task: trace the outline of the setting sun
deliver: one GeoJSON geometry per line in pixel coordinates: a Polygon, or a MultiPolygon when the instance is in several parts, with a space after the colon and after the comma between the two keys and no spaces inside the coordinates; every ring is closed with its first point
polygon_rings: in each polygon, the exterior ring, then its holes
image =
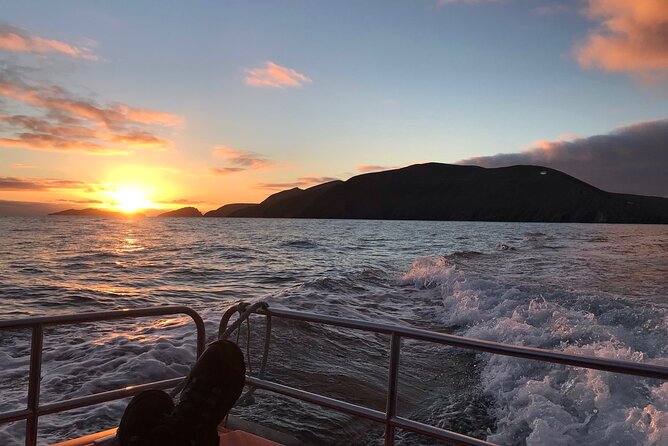
{"type": "Polygon", "coordinates": [[[121,188],[111,193],[114,200],[114,206],[118,209],[124,212],[134,212],[151,207],[152,203],[147,197],[146,193],[142,190],[137,188],[132,188],[121,188]]]}

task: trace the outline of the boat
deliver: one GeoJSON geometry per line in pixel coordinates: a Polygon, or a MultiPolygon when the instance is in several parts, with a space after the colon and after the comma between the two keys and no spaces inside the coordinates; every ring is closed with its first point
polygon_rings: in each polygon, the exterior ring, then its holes
{"type": "MultiPolygon", "coordinates": [[[[431,437],[448,444],[486,446],[493,445],[487,441],[401,417],[397,413],[398,373],[402,339],[417,340],[482,352],[650,378],[668,380],[668,367],[651,364],[571,354],[550,350],[506,344],[420,329],[377,322],[331,316],[271,307],[265,302],[248,303],[238,302],[228,308],[219,324],[218,339],[225,339],[241,329],[243,323],[253,315],[266,318],[263,356],[258,374],[245,377],[249,395],[258,388],[369,420],[384,425],[384,446],[392,446],[395,442],[395,431],[400,429],[431,437]],[[271,341],[272,318],[327,325],[380,334],[389,336],[389,357],[385,412],[269,381],[264,378],[271,341]]],[[[48,327],[125,319],[179,315],[189,316],[197,328],[197,356],[205,350],[206,334],[203,319],[195,310],[185,306],[163,306],[157,307],[39,317],[0,321],[0,330],[31,329],[30,361],[27,405],[25,409],[0,414],[0,424],[26,420],[25,446],[36,446],[39,417],[129,397],[149,389],[171,389],[177,393],[184,377],[141,384],[66,400],[40,404],[40,384],[44,330],[48,327]]],[[[289,433],[281,432],[231,416],[219,428],[220,446],[270,446],[280,444],[288,446],[303,444],[289,433]]],[[[60,442],[53,446],[117,446],[114,427],[107,430],[60,442]]]]}

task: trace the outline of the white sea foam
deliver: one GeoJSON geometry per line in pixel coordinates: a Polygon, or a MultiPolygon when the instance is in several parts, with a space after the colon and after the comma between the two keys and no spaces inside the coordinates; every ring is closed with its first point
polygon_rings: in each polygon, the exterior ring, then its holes
{"type": "MultiPolygon", "coordinates": [[[[481,354],[484,364],[481,376],[483,389],[494,398],[497,421],[497,431],[488,436],[488,440],[502,444],[553,445],[572,445],[581,444],[604,445],[668,444],[668,384],[634,377],[587,369],[557,366],[497,355],[481,354]]],[[[639,307],[614,307],[609,310],[588,311],[589,301],[537,295],[490,280],[477,278],[461,270],[443,258],[422,257],[415,260],[402,279],[405,284],[412,284],[429,292],[439,292],[443,301],[442,322],[462,335],[501,342],[560,350],[571,353],[610,358],[668,364],[663,351],[667,332],[664,316],[650,311],[638,317],[639,307]],[[644,326],[656,329],[665,341],[653,346],[646,342],[647,331],[640,327],[606,324],[610,311],[618,312],[612,319],[627,318],[631,321],[644,319],[644,326]]]]}

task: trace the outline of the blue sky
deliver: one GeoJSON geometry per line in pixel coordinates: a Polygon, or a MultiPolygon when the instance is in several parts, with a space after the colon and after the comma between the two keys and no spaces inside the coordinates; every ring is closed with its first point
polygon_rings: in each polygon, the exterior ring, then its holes
{"type": "MultiPolygon", "coordinates": [[[[190,200],[210,205],[260,199],[272,192],[264,184],[308,182],[324,178],[348,178],[365,165],[392,167],[427,161],[447,162],[531,149],[537,141],[555,141],[606,134],[623,125],[666,119],[668,111],[668,96],[661,68],[650,70],[654,80],[648,81],[643,68],[615,69],[586,66],[576,54],[610,17],[626,13],[605,0],[571,1],[512,0],[493,2],[418,0],[376,1],[271,1],[109,2],[96,1],[18,2],[0,1],[3,23],[24,33],[86,49],[94,58],[69,57],[61,52],[5,51],[0,59],[35,85],[58,85],[76,97],[107,104],[120,103],[179,116],[183,123],[159,130],[170,143],[166,150],[133,150],[129,154],[100,156],[75,150],[0,146],[0,175],[15,178],[60,178],[107,186],[120,180],[104,170],[127,169],[129,176],[154,168],[173,172],[155,181],[183,184],[153,201],[190,200]],[[270,63],[304,77],[296,84],[273,88],[248,84],[251,69],[264,70],[270,63]],[[265,162],[241,165],[238,158],[215,157],[215,148],[222,146],[265,162]],[[606,9],[598,16],[586,11],[600,3],[606,9]],[[238,168],[234,173],[212,174],[214,168],[238,168]],[[35,167],[17,172],[16,165],[35,167]]],[[[33,190],[0,191],[8,199],[50,201],[57,195],[77,196],[81,191],[33,190]]],[[[26,105],[4,101],[11,114],[26,105]]]]}

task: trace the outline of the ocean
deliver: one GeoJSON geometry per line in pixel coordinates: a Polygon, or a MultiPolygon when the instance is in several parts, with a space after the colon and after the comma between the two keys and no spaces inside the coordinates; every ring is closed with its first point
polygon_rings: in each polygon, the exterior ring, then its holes
{"type": "MultiPolygon", "coordinates": [[[[203,315],[211,338],[226,307],[239,300],[268,302],[270,306],[404,325],[496,341],[597,356],[668,365],[668,226],[571,224],[332,220],[98,218],[80,217],[0,218],[0,306],[2,319],[175,304],[191,306],[203,315]]],[[[404,340],[400,373],[400,415],[505,445],[605,445],[668,444],[668,383],[467,351],[404,340]]],[[[194,327],[185,316],[46,329],[41,402],[53,401],[186,374],[194,358],[194,327]]],[[[305,323],[275,321],[267,377],[276,381],[384,410],[389,338],[305,323]]],[[[289,432],[309,444],[381,445],[383,429],[375,424],[257,390],[252,400],[232,413],[289,432]]],[[[25,408],[29,348],[27,331],[0,332],[0,412],[25,408]]],[[[116,426],[127,400],[40,418],[40,445],[116,426]]],[[[251,360],[257,373],[264,323],[259,316],[251,324],[251,360]]],[[[23,423],[0,426],[0,445],[23,444],[23,423]]],[[[399,431],[397,444],[437,444],[431,440],[399,431]]]]}

